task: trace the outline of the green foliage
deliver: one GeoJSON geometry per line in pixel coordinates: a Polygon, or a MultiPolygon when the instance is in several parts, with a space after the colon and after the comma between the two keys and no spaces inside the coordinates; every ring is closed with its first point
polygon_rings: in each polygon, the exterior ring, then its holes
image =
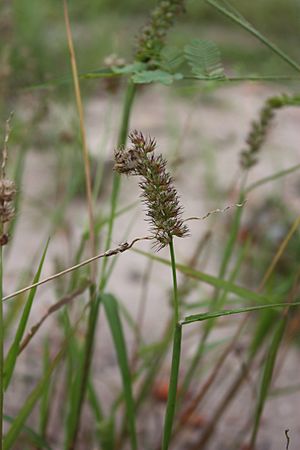
{"type": "Polygon", "coordinates": [[[287,317],[281,319],[277,325],[274,333],[271,342],[263,369],[258,398],[257,401],[253,430],[251,440],[251,446],[254,447],[255,445],[257,435],[260,421],[265,403],[270,389],[271,384],[276,360],[279,349],[283,336],[287,321],[287,317]]]}
{"type": "Polygon", "coordinates": [[[131,446],[132,450],[137,450],[137,441],[135,421],[135,415],[130,372],[125,341],[122,325],[120,320],[117,301],[114,296],[108,294],[102,295],[102,300],[113,339],[118,361],[123,384],[125,404],[126,406],[127,419],[131,442],[131,446]]]}
{"type": "MultiPolygon", "coordinates": [[[[33,302],[37,291],[37,287],[33,287],[30,291],[20,320],[18,326],[13,342],[7,354],[4,365],[4,389],[6,390],[9,385],[11,377],[13,373],[17,358],[19,353],[19,349],[29,317],[33,302]]],[[[48,240],[41,259],[37,272],[33,280],[33,284],[39,281],[44,262],[49,244],[49,240],[48,240]]]]}
{"type": "Polygon", "coordinates": [[[183,75],[179,73],[171,74],[171,73],[160,70],[147,70],[149,71],[145,71],[137,73],[132,77],[133,82],[138,84],[159,83],[166,85],[171,85],[175,80],[179,80],[183,78],[183,75]]]}
{"type": "Polygon", "coordinates": [[[206,77],[214,79],[215,78],[219,79],[221,78],[225,78],[224,71],[221,60],[220,52],[216,44],[210,41],[204,40],[197,40],[195,39],[189,44],[185,46],[184,51],[185,57],[188,63],[191,67],[192,72],[197,78],[206,77]]]}
{"type": "Polygon", "coordinates": [[[160,60],[160,65],[161,69],[167,72],[171,73],[175,73],[178,68],[184,63],[184,55],[182,50],[174,46],[165,46],[162,50],[160,55],[161,59],[160,60]]]}

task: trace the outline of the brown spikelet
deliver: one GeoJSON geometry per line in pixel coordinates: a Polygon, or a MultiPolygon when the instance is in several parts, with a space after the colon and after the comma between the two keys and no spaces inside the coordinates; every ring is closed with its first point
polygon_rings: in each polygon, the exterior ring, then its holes
{"type": "Polygon", "coordinates": [[[176,18],[181,14],[185,12],[185,0],[163,0],[155,7],[147,24],[142,28],[140,33],[137,38],[136,60],[154,65],[157,65],[160,57],[160,53],[164,45],[166,36],[168,31],[173,25],[176,18]]]}
{"type": "Polygon", "coordinates": [[[240,165],[244,170],[248,170],[256,164],[258,160],[259,153],[263,144],[265,143],[269,129],[270,129],[276,110],[280,109],[286,106],[300,106],[300,99],[299,95],[291,96],[283,94],[283,95],[268,98],[259,114],[258,119],[252,122],[250,131],[246,139],[246,148],[241,151],[240,158],[240,165]]]}
{"type": "Polygon", "coordinates": [[[115,153],[115,164],[114,168],[117,172],[129,175],[137,175],[141,177],[139,185],[142,191],[142,196],[143,202],[146,206],[146,212],[147,220],[150,224],[151,230],[153,237],[156,241],[155,247],[159,250],[169,244],[173,236],[184,237],[188,235],[188,227],[183,223],[182,214],[182,209],[177,192],[174,186],[174,181],[166,169],[166,160],[160,155],[155,154],[156,143],[154,139],[150,138],[145,138],[141,132],[135,131],[128,135],[132,145],[129,149],[119,148],[115,153]]]}
{"type": "Polygon", "coordinates": [[[12,116],[11,114],[9,118],[6,122],[5,135],[4,139],[4,143],[2,151],[2,155],[0,181],[0,246],[6,245],[8,241],[8,234],[6,233],[5,228],[14,217],[15,211],[13,206],[13,202],[16,194],[16,190],[15,183],[11,180],[6,177],[6,164],[8,156],[8,151],[7,146],[9,138],[10,130],[10,123],[12,116]]]}

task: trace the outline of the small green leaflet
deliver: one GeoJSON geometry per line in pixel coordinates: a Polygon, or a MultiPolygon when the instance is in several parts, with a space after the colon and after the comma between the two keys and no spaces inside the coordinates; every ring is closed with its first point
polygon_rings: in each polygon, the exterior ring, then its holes
{"type": "Polygon", "coordinates": [[[134,74],[132,78],[133,82],[139,84],[146,84],[156,82],[161,83],[165,85],[170,85],[176,80],[181,80],[184,76],[180,73],[171,74],[171,73],[160,70],[150,70],[148,71],[144,71],[134,74]]]}
{"type": "Polygon", "coordinates": [[[173,73],[183,64],[185,59],[184,58],[183,50],[178,48],[174,46],[167,46],[162,49],[162,50],[160,54],[160,66],[161,70],[168,72],[173,73]]]}
{"type": "Polygon", "coordinates": [[[197,77],[202,78],[221,79],[225,78],[224,69],[221,61],[221,57],[219,49],[215,43],[210,41],[204,40],[195,39],[189,44],[184,47],[184,55],[187,62],[190,66],[193,74],[197,77]]]}

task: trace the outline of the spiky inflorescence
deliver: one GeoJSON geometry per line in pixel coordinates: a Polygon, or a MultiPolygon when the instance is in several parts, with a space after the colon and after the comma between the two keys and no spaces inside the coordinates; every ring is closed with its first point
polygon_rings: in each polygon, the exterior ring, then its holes
{"type": "Polygon", "coordinates": [[[1,154],[0,177],[0,246],[6,245],[8,241],[8,235],[5,230],[5,228],[12,220],[14,218],[15,212],[13,205],[13,203],[16,193],[16,189],[14,181],[6,178],[6,164],[8,156],[8,148],[7,148],[10,132],[11,131],[10,124],[12,117],[12,113],[7,120],[5,130],[4,143],[3,148],[1,154]]]}
{"type": "Polygon", "coordinates": [[[180,204],[178,195],[173,183],[173,179],[166,170],[166,161],[160,154],[156,155],[153,153],[156,147],[156,143],[154,139],[150,138],[146,139],[141,132],[135,131],[128,135],[132,145],[129,149],[120,148],[115,153],[115,164],[114,168],[117,172],[129,175],[137,175],[143,178],[139,184],[142,191],[142,197],[147,209],[147,220],[151,225],[151,230],[153,237],[156,241],[155,247],[159,250],[169,244],[173,236],[184,237],[188,235],[188,228],[184,223],[182,217],[182,212],[183,208],[180,204]]]}
{"type": "Polygon", "coordinates": [[[282,95],[274,97],[268,99],[260,112],[258,120],[252,122],[251,129],[246,139],[247,147],[246,149],[242,150],[240,158],[240,164],[243,169],[248,170],[257,163],[258,154],[266,139],[268,131],[275,114],[275,110],[279,109],[285,106],[300,106],[300,96],[294,96],[282,95]]]}
{"type": "Polygon", "coordinates": [[[152,11],[149,22],[142,28],[140,33],[137,37],[137,48],[135,57],[137,61],[149,63],[155,65],[159,60],[160,53],[164,45],[166,36],[168,31],[173,25],[176,17],[185,12],[184,0],[165,0],[159,2],[158,6],[152,11]]]}

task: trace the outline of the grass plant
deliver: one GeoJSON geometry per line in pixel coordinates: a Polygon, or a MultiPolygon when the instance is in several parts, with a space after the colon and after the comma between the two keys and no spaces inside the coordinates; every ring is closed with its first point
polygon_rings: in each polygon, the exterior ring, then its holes
{"type": "MultiPolygon", "coordinates": [[[[296,382],[281,388],[276,384],[287,362],[285,354],[300,351],[296,333],[299,328],[299,216],[286,204],[287,217],[276,218],[280,233],[272,241],[271,224],[262,237],[247,224],[254,195],[291,178],[300,168],[294,161],[282,168],[255,176],[274,124],[275,112],[280,125],[282,108],[299,108],[300,98],[296,90],[300,77],[300,64],[276,35],[275,41],[250,23],[247,14],[255,23],[255,13],[250,5],[222,0],[206,0],[201,7],[184,0],[159,0],[142,26],[138,26],[146,7],[131,0],[126,11],[137,11],[139,15],[123,18],[134,30],[130,51],[125,38],[117,46],[126,56],[111,55],[101,64],[105,45],[110,51],[114,46],[106,23],[97,56],[83,47],[87,37],[78,23],[93,20],[100,9],[112,26],[120,21],[107,11],[107,2],[90,1],[90,10],[63,0],[54,11],[48,2],[22,1],[6,6],[4,28],[6,47],[0,61],[9,59],[16,77],[0,69],[0,78],[7,88],[1,99],[1,113],[13,104],[17,110],[16,119],[7,119],[1,155],[0,186],[0,450],[25,449],[79,450],[90,448],[108,450],[181,449],[208,449],[220,442],[218,428],[233,400],[240,401],[249,384],[254,392],[233,434],[228,430],[223,448],[258,450],[263,416],[272,397],[300,390],[296,382]],[[244,82],[259,83],[275,82],[272,91],[253,120],[236,161],[237,176],[228,192],[221,192],[216,167],[217,157],[200,156],[188,122],[193,119],[191,110],[180,134],[181,120],[169,104],[166,129],[159,131],[159,117],[153,117],[160,154],[150,125],[143,121],[143,131],[137,131],[140,107],[151,112],[152,95],[166,96],[190,89],[206,101],[215,90],[244,82]],[[276,61],[267,71],[240,71],[212,39],[213,29],[207,38],[180,34],[180,20],[195,33],[194,23],[199,15],[224,30],[221,20],[230,19],[246,35],[276,61]],[[223,203],[203,215],[186,217],[184,210],[188,200],[185,192],[181,199],[175,186],[182,176],[186,181],[209,160],[210,168],[203,184],[223,203]],[[26,258],[27,263],[22,274],[12,263],[23,228],[22,219],[34,211],[48,219],[43,238],[26,258]],[[47,161],[55,161],[57,179],[51,180],[54,194],[44,193],[40,178],[32,194],[26,191],[27,170],[32,164],[30,146],[40,147],[35,154],[47,161]],[[106,129],[97,148],[97,156],[91,155],[88,125],[88,108],[91,92],[97,101],[106,105],[103,123],[106,129]],[[133,238],[131,230],[136,224],[137,193],[129,202],[126,198],[127,189],[136,192],[132,178],[138,179],[148,230],[133,238]],[[76,113],[58,125],[51,125],[53,105],[62,104],[60,97],[75,104],[76,113]],[[161,302],[151,326],[147,315],[155,296],[153,288],[160,292],[161,302]],[[123,264],[135,284],[132,292],[128,280],[124,291],[117,262],[123,264]],[[215,269],[212,274],[200,265],[208,256],[214,256],[215,269]],[[64,249],[48,271],[56,240],[64,249]],[[41,31],[47,17],[54,21],[53,35],[41,31]],[[141,277],[134,270],[135,257],[146,264],[141,277]],[[194,230],[206,221],[210,229],[197,237],[194,230]],[[21,379],[23,361],[32,355],[35,362],[25,366],[27,375],[21,379]],[[11,42],[12,23],[18,24],[20,36],[11,42]],[[17,111],[23,100],[29,113],[23,116],[17,111]],[[109,161],[105,161],[105,149],[109,144],[112,148],[109,161]],[[242,360],[234,370],[228,370],[232,360],[242,360]],[[70,75],[65,76],[66,60],[71,65],[70,75]],[[62,52],[66,55],[69,51],[57,74],[62,52]],[[132,306],[137,298],[141,301],[135,312],[132,306]],[[52,302],[44,306],[44,292],[52,302]],[[170,137],[167,146],[160,136],[170,137]],[[10,404],[15,393],[17,407],[10,404]],[[154,428],[151,424],[154,416],[158,418],[154,428]],[[151,242],[147,252],[142,244],[151,242]],[[167,158],[163,148],[171,148],[167,158]],[[49,62],[57,67],[50,71],[49,62]],[[36,132],[28,131],[29,124],[36,132]]],[[[115,1],[116,12],[125,6],[115,1]]],[[[198,102],[194,99],[192,112],[198,108],[198,102]]]]}

